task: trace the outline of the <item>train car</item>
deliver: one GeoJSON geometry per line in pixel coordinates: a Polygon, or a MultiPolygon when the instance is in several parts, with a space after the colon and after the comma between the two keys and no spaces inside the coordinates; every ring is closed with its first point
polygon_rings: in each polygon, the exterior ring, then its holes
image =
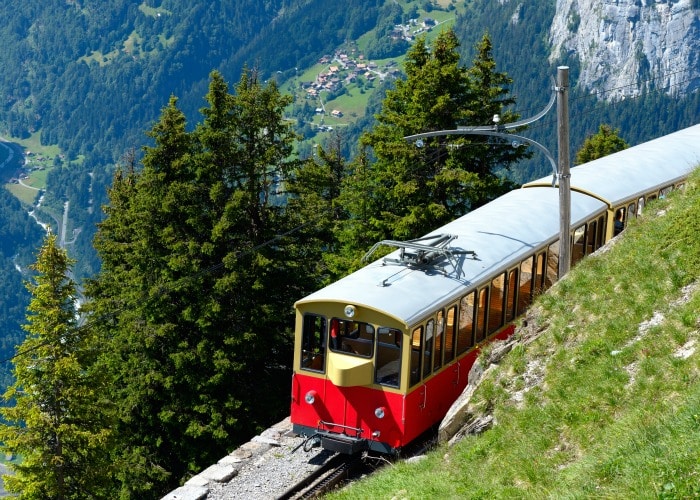
{"type": "MultiPolygon", "coordinates": [[[[440,421],[468,383],[468,375],[480,348],[488,341],[509,336],[514,330],[513,320],[526,309],[535,296],[558,280],[559,232],[559,197],[550,180],[545,187],[535,182],[522,189],[515,190],[413,242],[383,241],[397,250],[297,302],[291,404],[291,420],[295,432],[316,441],[329,450],[350,454],[362,451],[396,453],[440,421]]],[[[700,161],[700,125],[681,133],[672,140],[674,151],[693,149],[681,159],[666,149],[662,167],[647,165],[635,171],[633,162],[637,155],[648,157],[648,150],[632,148],[616,155],[616,163],[572,168],[571,219],[572,237],[579,245],[572,252],[572,262],[602,246],[614,233],[614,210],[643,195],[646,199],[668,186],[678,186],[700,161]],[[618,167],[626,171],[617,187],[609,185],[618,167]],[[634,176],[635,181],[625,186],[626,175],[634,176]],[[580,228],[586,237],[575,240],[580,228]],[[578,169],[586,173],[578,179],[578,169]]],[[[667,148],[662,142],[653,145],[661,151],[667,148]]]]}
{"type": "MultiPolygon", "coordinates": [[[[605,202],[608,206],[608,219],[613,222],[607,229],[606,240],[616,235],[627,225],[629,219],[641,215],[644,204],[657,198],[662,198],[672,189],[682,187],[690,170],[700,164],[700,125],[696,125],[590,162],[571,169],[571,190],[588,194],[605,202]]],[[[522,187],[551,186],[551,175],[526,184],[522,187]]],[[[580,243],[585,237],[584,228],[577,228],[574,232],[574,241],[580,243]]]]}

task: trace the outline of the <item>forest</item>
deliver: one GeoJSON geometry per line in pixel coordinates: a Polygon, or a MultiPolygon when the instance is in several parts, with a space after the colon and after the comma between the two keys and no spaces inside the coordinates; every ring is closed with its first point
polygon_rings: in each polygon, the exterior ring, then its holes
{"type": "MultiPolygon", "coordinates": [[[[554,14],[553,1],[522,7],[518,25],[511,22],[515,5],[485,0],[442,6],[427,1],[381,2],[267,0],[263,2],[188,4],[176,0],[146,1],[137,6],[124,1],[6,2],[0,38],[9,49],[0,55],[4,70],[0,75],[0,131],[9,138],[40,136],[43,144],[57,144],[66,157],[48,172],[42,211],[58,213],[70,202],[71,228],[80,230],[67,254],[42,233],[21,204],[4,190],[0,195],[1,245],[0,291],[8,331],[0,344],[4,359],[14,361],[14,379],[5,362],[6,402],[20,401],[23,384],[71,387],[56,405],[86,418],[84,433],[61,436],[76,443],[77,454],[58,459],[92,472],[93,478],[71,475],[59,466],[31,499],[52,496],[58,487],[63,498],[84,498],[88,487],[96,498],[156,498],[287,411],[290,349],[294,300],[357,267],[365,251],[378,240],[414,238],[525,181],[550,173],[546,159],[500,142],[461,138],[451,145],[436,140],[419,149],[402,138],[421,131],[489,124],[496,113],[507,122],[538,113],[550,98],[556,65],[571,67],[571,151],[606,123],[630,145],[698,122],[700,92],[683,97],[653,91],[635,99],[609,104],[575,90],[578,64],[575,58],[549,63],[545,28],[554,14]],[[364,114],[340,131],[316,138],[312,154],[301,154],[299,121],[293,113],[293,98],[280,89],[287,79],[351,39],[379,58],[400,54],[400,77],[371,87],[364,114]],[[406,44],[385,41],[390,26],[435,9],[454,14],[453,26],[406,44]],[[60,337],[44,338],[44,318],[55,318],[39,296],[52,295],[63,320],[54,326],[60,337]],[[41,279],[70,272],[70,280],[53,290],[41,279]],[[14,355],[25,333],[36,357],[14,355]],[[62,358],[71,363],[37,372],[35,363],[62,358]],[[76,323],[78,295],[89,298],[83,311],[88,325],[76,323]],[[34,262],[33,275],[17,273],[34,262]]],[[[10,450],[27,456],[12,489],[36,482],[36,472],[57,450],[16,434],[17,425],[6,425],[0,435],[10,450]]],[[[552,113],[523,133],[556,150],[555,118],[552,113]]],[[[24,404],[6,408],[4,419],[15,424],[30,421],[37,402],[29,397],[24,404]]]]}

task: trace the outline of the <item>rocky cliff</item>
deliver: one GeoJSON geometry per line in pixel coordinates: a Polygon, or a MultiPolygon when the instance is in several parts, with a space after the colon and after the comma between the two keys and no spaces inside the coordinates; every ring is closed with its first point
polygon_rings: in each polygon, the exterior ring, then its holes
{"type": "Polygon", "coordinates": [[[561,53],[577,56],[581,70],[578,85],[590,91],[599,93],[602,100],[618,100],[648,90],[661,90],[672,95],[684,95],[700,88],[700,0],[557,0],[556,12],[550,32],[552,61],[559,60],[561,53]]]}

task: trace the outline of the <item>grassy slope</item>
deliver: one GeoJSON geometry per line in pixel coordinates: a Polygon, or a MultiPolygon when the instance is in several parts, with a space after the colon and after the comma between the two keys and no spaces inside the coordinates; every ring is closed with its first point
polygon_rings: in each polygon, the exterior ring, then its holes
{"type": "Polygon", "coordinates": [[[648,206],[646,216],[631,225],[611,250],[583,261],[570,275],[537,301],[527,327],[543,330],[538,339],[525,347],[516,347],[478,389],[473,403],[493,413],[497,424],[480,436],[470,436],[451,448],[441,447],[417,464],[400,463],[333,496],[337,498],[686,498],[700,496],[700,351],[700,292],[691,287],[700,272],[700,173],[696,173],[685,192],[648,206]]]}

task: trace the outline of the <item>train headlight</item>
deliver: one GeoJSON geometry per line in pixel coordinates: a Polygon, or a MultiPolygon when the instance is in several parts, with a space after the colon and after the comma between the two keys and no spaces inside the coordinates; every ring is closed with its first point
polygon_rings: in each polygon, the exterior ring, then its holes
{"type": "Polygon", "coordinates": [[[374,413],[377,418],[382,419],[385,417],[385,408],[383,407],[380,407],[376,408],[374,413]]]}
{"type": "Polygon", "coordinates": [[[316,402],[317,393],[315,390],[311,390],[307,392],[305,396],[305,400],[307,404],[312,405],[316,402]]]}
{"type": "Polygon", "coordinates": [[[346,317],[350,318],[354,317],[356,311],[355,306],[351,305],[346,305],[344,309],[344,313],[346,316],[346,317]]]}

